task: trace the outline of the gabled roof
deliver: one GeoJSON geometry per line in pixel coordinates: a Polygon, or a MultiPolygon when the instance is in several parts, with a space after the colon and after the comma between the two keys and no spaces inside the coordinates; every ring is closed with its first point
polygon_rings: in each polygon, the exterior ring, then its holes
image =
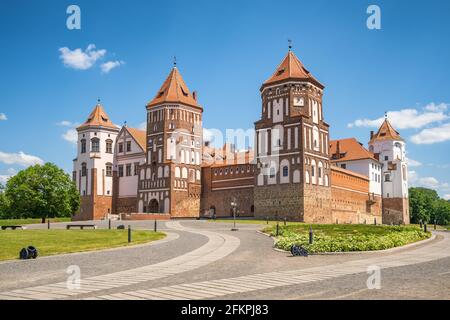
{"type": "Polygon", "coordinates": [[[77,130],[81,130],[90,127],[99,127],[97,126],[108,128],[119,130],[117,126],[112,123],[109,117],[104,110],[102,105],[98,103],[94,108],[85,123],[84,123],[77,128],[77,130]]]}
{"type": "Polygon", "coordinates": [[[158,105],[164,103],[180,103],[194,107],[201,108],[196,99],[190,92],[176,66],[173,68],[165,81],[152,101],[147,104],[147,108],[158,105]]]}
{"type": "Polygon", "coordinates": [[[147,131],[134,128],[126,127],[126,128],[130,134],[142,149],[145,153],[146,149],[146,132],[147,131]]]}
{"type": "Polygon", "coordinates": [[[354,138],[343,139],[330,141],[330,149],[331,161],[333,162],[352,161],[356,160],[371,159],[377,161],[379,161],[375,158],[374,154],[369,151],[359,142],[354,138]]]}
{"type": "Polygon", "coordinates": [[[393,127],[387,118],[385,120],[382,124],[376,134],[373,135],[370,140],[369,143],[371,143],[375,141],[388,140],[403,140],[400,135],[393,127]]]}
{"type": "Polygon", "coordinates": [[[261,89],[268,85],[278,83],[283,81],[290,80],[310,81],[317,85],[323,89],[324,87],[304,66],[294,53],[290,49],[288,53],[271,77],[264,82],[261,89]]]}

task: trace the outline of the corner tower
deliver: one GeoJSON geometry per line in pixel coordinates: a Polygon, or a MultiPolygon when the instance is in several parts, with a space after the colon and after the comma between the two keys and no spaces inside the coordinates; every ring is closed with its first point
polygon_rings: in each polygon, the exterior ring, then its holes
{"type": "Polygon", "coordinates": [[[202,108],[197,101],[196,92],[190,93],[178,69],[175,65],[152,101],[147,104],[147,135],[146,164],[141,167],[138,188],[138,208],[140,213],[161,213],[170,214],[170,217],[199,217],[200,213],[202,134],[202,108]]]}
{"type": "Polygon", "coordinates": [[[255,215],[261,217],[286,217],[291,220],[309,222],[331,223],[331,213],[330,163],[328,146],[329,142],[329,126],[324,120],[322,101],[324,87],[304,66],[290,49],[286,56],[271,77],[260,88],[262,103],[261,119],[255,123],[255,139],[257,167],[256,180],[254,192],[255,215]]]}
{"type": "Polygon", "coordinates": [[[77,149],[77,156],[73,163],[73,179],[78,189],[81,196],[81,204],[79,212],[73,218],[73,220],[96,220],[101,219],[112,212],[113,194],[113,177],[114,147],[119,128],[112,123],[109,117],[104,110],[102,105],[98,102],[86,121],[76,129],[78,134],[77,149]]]}
{"type": "Polygon", "coordinates": [[[406,145],[403,139],[400,135],[393,127],[386,116],[384,121],[379,129],[375,134],[371,131],[371,138],[369,142],[369,149],[379,160],[382,164],[382,215],[383,223],[388,224],[410,224],[409,210],[407,165],[406,152],[406,145]]]}

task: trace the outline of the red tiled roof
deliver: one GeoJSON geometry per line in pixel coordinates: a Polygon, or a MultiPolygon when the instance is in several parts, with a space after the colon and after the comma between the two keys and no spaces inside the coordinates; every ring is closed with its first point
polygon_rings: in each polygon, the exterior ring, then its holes
{"type": "Polygon", "coordinates": [[[369,151],[359,142],[354,138],[343,139],[330,141],[330,149],[331,161],[334,162],[349,161],[365,159],[372,159],[377,161],[373,153],[369,151]]]}
{"type": "Polygon", "coordinates": [[[146,151],[146,131],[144,130],[138,130],[140,129],[126,127],[126,128],[130,134],[143,150],[146,151]]]}
{"type": "Polygon", "coordinates": [[[104,110],[102,106],[103,105],[97,104],[89,116],[85,123],[84,123],[77,128],[78,130],[93,126],[98,126],[116,129],[119,130],[117,126],[113,124],[104,110]]]}
{"type": "Polygon", "coordinates": [[[171,71],[167,78],[152,101],[147,104],[147,108],[158,105],[164,103],[180,103],[194,107],[201,108],[197,101],[194,97],[190,92],[176,66],[171,71]]]}
{"type": "Polygon", "coordinates": [[[403,140],[400,135],[393,127],[386,117],[386,119],[380,127],[376,134],[374,134],[371,138],[369,143],[371,143],[378,140],[403,140]]]}
{"type": "Polygon", "coordinates": [[[273,75],[263,83],[263,87],[268,85],[290,79],[295,80],[309,80],[313,82],[323,89],[324,87],[304,66],[301,62],[291,50],[288,53],[281,63],[277,68],[273,75]]]}

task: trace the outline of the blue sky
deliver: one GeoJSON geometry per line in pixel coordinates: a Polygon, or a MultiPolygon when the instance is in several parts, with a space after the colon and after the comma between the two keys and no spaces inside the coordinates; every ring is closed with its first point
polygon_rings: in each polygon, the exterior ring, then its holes
{"type": "Polygon", "coordinates": [[[191,91],[196,89],[204,109],[204,127],[209,128],[252,128],[260,113],[259,87],[270,76],[287,51],[287,39],[292,39],[294,51],[306,66],[326,87],[324,99],[324,114],[331,127],[331,139],[355,136],[364,144],[386,110],[407,143],[408,155],[411,159],[410,176],[412,184],[433,187],[443,196],[450,197],[450,104],[450,18],[450,2],[444,0],[423,2],[397,1],[249,1],[121,1],[39,1],[1,0],[0,5],[0,182],[31,163],[50,160],[70,172],[76,146],[70,140],[74,125],[84,121],[99,97],[113,121],[120,125],[126,120],[130,126],[138,126],[145,121],[145,104],[152,99],[172,67],[173,56],[177,55],[178,67],[191,91]],[[68,30],[66,26],[67,8],[71,3],[81,7],[81,30],[68,30]],[[369,30],[366,26],[367,8],[372,3],[381,8],[381,30],[369,30]]]}

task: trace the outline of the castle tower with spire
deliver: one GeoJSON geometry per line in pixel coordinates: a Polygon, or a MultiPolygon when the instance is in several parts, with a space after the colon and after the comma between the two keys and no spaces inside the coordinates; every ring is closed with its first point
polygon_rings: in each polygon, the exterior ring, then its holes
{"type": "Polygon", "coordinates": [[[78,134],[77,147],[77,156],[73,161],[73,179],[78,189],[81,196],[81,204],[79,212],[72,218],[75,220],[95,220],[103,218],[112,212],[113,192],[113,169],[115,140],[120,129],[112,123],[99,101],[96,105],[86,121],[76,129],[78,134]]]}
{"type": "Polygon", "coordinates": [[[289,47],[289,51],[270,78],[264,82],[260,89],[262,101],[261,119],[255,123],[255,141],[257,168],[254,195],[255,215],[261,217],[285,217],[297,221],[327,223],[331,223],[331,196],[330,177],[331,173],[328,147],[329,141],[329,125],[325,122],[322,101],[324,87],[304,66],[289,47]]]}
{"type": "Polygon", "coordinates": [[[369,149],[379,160],[382,164],[382,218],[384,224],[410,224],[409,210],[408,189],[408,176],[406,152],[405,148],[406,146],[404,140],[400,135],[393,127],[386,116],[384,121],[376,133],[371,132],[369,144],[369,149]]]}
{"type": "Polygon", "coordinates": [[[147,135],[146,164],[141,166],[138,185],[138,213],[149,213],[170,214],[170,217],[199,217],[200,211],[201,177],[202,123],[202,109],[197,100],[196,92],[190,93],[175,63],[167,78],[151,102],[147,104],[147,135]]]}

